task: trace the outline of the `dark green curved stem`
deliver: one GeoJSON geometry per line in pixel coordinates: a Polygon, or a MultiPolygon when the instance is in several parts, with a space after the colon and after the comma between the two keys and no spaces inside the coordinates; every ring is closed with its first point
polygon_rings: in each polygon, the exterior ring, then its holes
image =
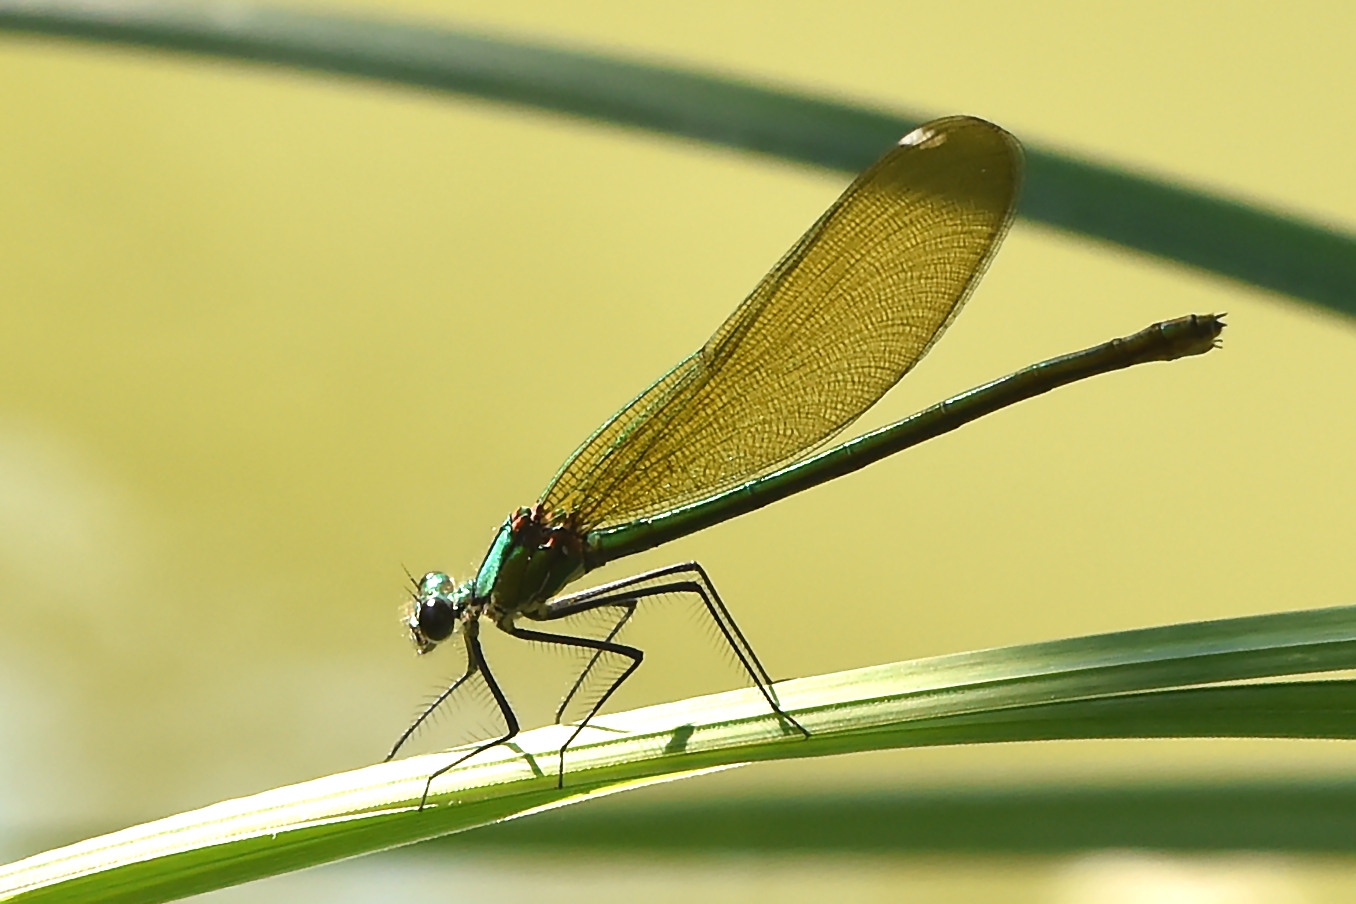
{"type": "MultiPolygon", "coordinates": [[[[856,174],[923,117],[894,114],[673,68],[536,45],[464,34],[443,28],[221,2],[194,6],[164,2],[85,3],[0,0],[0,30],[154,48],[341,74],[473,96],[654,131],[856,174]]],[[[1356,316],[1356,236],[1178,186],[1028,146],[1028,181],[1019,214],[1027,219],[1195,267],[1356,316]]]]}
{"type": "Polygon", "coordinates": [[[396,857],[498,854],[501,858],[546,853],[607,859],[701,854],[728,857],[744,854],[847,855],[1065,855],[1082,852],[1131,849],[1184,852],[1263,852],[1352,856],[1356,851],[1356,784],[1346,777],[1320,778],[1299,774],[1288,778],[1122,781],[1114,784],[1034,782],[1020,784],[884,789],[856,792],[652,798],[645,795],[623,795],[492,825],[404,849],[386,862],[398,870],[396,857]]]}

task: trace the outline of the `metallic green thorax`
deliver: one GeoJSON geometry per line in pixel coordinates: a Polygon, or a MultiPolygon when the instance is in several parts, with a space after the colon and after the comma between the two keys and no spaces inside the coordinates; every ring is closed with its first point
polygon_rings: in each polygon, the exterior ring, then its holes
{"type": "Polygon", "coordinates": [[[505,625],[519,615],[538,619],[546,614],[545,603],[565,586],[585,573],[583,548],[579,533],[568,516],[555,516],[537,506],[530,509],[522,508],[509,517],[496,536],[474,580],[473,601],[486,611],[496,624],[505,625]]]}

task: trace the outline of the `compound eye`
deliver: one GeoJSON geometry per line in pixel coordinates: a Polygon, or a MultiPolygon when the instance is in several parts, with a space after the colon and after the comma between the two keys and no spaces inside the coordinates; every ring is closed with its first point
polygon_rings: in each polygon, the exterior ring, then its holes
{"type": "Polygon", "coordinates": [[[444,597],[438,596],[420,602],[416,614],[416,630],[429,642],[436,643],[447,639],[455,630],[459,618],[451,601],[444,597]]]}

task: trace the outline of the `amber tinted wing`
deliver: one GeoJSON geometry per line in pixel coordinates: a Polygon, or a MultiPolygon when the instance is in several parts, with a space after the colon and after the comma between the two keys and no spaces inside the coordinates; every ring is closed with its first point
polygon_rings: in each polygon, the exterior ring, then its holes
{"type": "Polygon", "coordinates": [[[865,411],[917,363],[953,319],[982,274],[1012,218],[1021,174],[1021,149],[1015,138],[995,125],[970,117],[951,117],[919,127],[859,177],[793,247],[703,347],[646,390],[589,438],[564,465],[540,498],[549,511],[574,511],[584,530],[617,526],[698,501],[788,464],[833,437],[865,411]]]}

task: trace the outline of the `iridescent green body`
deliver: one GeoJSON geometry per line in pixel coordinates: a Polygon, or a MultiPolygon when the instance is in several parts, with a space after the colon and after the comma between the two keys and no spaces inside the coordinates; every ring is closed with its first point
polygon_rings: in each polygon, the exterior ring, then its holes
{"type": "Polygon", "coordinates": [[[608,562],[667,543],[855,470],[1009,405],[1074,381],[1142,363],[1202,354],[1215,346],[1224,323],[1215,315],[1193,315],[1157,324],[1131,336],[1028,367],[826,451],[813,454],[877,401],[927,353],[973,291],[1013,218],[1022,170],[1018,141],[997,126],[971,117],[951,117],[919,127],[860,176],[793,247],[703,347],[649,387],[588,438],[564,464],[533,507],[516,510],[499,530],[473,581],[458,586],[442,573],[431,573],[419,584],[407,625],[421,653],[461,630],[468,669],[401,738],[392,754],[428,715],[469,680],[481,679],[500,709],[506,732],[467,756],[513,737],[519,724],[484,659],[476,633],[482,616],[512,636],[584,650],[589,660],[556,715],[584,697],[587,711],[568,745],[636,666],[644,654],[616,639],[641,602],[661,594],[686,594],[701,602],[774,712],[786,725],[805,732],[776,702],[770,679],[698,564],[688,563],[563,597],[560,591],[584,574],[608,562]],[[605,637],[566,635],[523,626],[601,610],[607,613],[605,637]],[[605,661],[624,666],[600,695],[588,697],[587,683],[605,661]]]}
{"type": "Polygon", "coordinates": [[[519,615],[539,619],[546,614],[545,604],[578,576],[616,559],[651,549],[839,477],[1016,402],[1090,376],[1151,361],[1164,361],[1203,353],[1214,346],[1224,323],[1215,315],[1190,315],[1153,325],[1136,334],[1032,366],[938,404],[919,413],[777,471],[695,503],[623,525],[577,534],[562,517],[538,507],[520,509],[502,525],[474,580],[472,598],[482,602],[495,621],[519,615]]]}
{"type": "Polygon", "coordinates": [[[1149,326],[1139,333],[1034,365],[940,403],[907,418],[699,502],[626,525],[593,531],[584,538],[584,562],[587,569],[667,543],[854,471],[1010,405],[1088,377],[1152,361],[1165,361],[1201,354],[1213,348],[1225,324],[1217,315],[1189,315],[1149,326]]]}

